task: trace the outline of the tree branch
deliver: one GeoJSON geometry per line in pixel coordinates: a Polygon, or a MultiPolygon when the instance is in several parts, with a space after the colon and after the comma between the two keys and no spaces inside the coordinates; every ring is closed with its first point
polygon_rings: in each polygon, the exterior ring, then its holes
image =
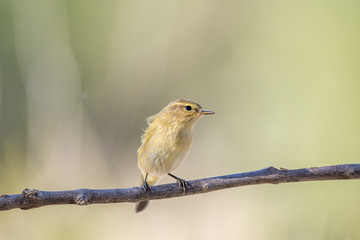
{"type": "Polygon", "coordinates": [[[344,165],[339,165],[320,167],[298,169],[294,170],[278,169],[271,167],[255,171],[215,177],[188,181],[189,186],[184,193],[177,183],[154,186],[150,190],[146,195],[142,187],[137,187],[122,189],[106,189],[102,190],[88,189],[82,189],[66,191],[41,191],[33,189],[25,189],[21,194],[9,195],[0,195],[0,210],[8,210],[18,208],[25,210],[50,205],[75,204],[83,206],[84,205],[104,203],[135,202],[146,200],[152,200],[170,198],[209,192],[228,188],[252,185],[267,184],[272,184],[309,181],[329,180],[350,179],[360,179],[360,164],[346,164],[344,165]]]}

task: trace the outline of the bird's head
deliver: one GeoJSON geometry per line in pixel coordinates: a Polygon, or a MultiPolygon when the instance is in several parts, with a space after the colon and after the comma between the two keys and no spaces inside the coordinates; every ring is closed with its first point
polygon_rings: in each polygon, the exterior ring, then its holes
{"type": "Polygon", "coordinates": [[[180,124],[191,127],[195,125],[198,120],[205,115],[214,114],[214,112],[203,109],[199,104],[193,101],[187,100],[177,100],[170,103],[165,107],[157,114],[148,118],[147,120],[149,124],[156,120],[159,120],[164,123],[169,124],[180,124]]]}

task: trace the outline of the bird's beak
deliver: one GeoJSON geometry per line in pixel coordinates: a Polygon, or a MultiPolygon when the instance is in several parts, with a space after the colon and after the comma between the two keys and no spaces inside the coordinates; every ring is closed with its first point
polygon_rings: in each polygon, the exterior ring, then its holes
{"type": "Polygon", "coordinates": [[[202,109],[199,111],[201,113],[199,114],[206,115],[214,114],[216,112],[205,110],[206,109],[202,109]]]}

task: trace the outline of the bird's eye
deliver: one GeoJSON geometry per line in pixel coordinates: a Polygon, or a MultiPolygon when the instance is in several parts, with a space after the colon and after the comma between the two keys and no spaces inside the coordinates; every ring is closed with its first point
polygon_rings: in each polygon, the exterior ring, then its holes
{"type": "Polygon", "coordinates": [[[185,109],[188,111],[191,111],[192,109],[192,107],[188,105],[186,107],[185,105],[185,109]]]}

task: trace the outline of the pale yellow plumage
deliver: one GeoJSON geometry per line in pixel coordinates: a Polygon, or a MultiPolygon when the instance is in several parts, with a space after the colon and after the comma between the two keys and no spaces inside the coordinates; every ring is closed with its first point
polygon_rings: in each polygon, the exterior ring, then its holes
{"type": "MultiPolygon", "coordinates": [[[[155,185],[162,176],[169,174],[177,168],[185,159],[188,154],[191,147],[193,136],[193,127],[202,116],[209,114],[213,114],[214,112],[204,110],[200,105],[195,102],[187,100],[177,100],[170,103],[157,114],[148,118],[147,121],[149,125],[141,139],[142,144],[138,150],[138,166],[142,173],[143,179],[147,178],[145,184],[155,185]]],[[[136,210],[137,212],[141,211],[147,206],[148,202],[141,202],[137,204],[136,210]]],[[[177,177],[177,181],[182,180],[177,177]]]]}

